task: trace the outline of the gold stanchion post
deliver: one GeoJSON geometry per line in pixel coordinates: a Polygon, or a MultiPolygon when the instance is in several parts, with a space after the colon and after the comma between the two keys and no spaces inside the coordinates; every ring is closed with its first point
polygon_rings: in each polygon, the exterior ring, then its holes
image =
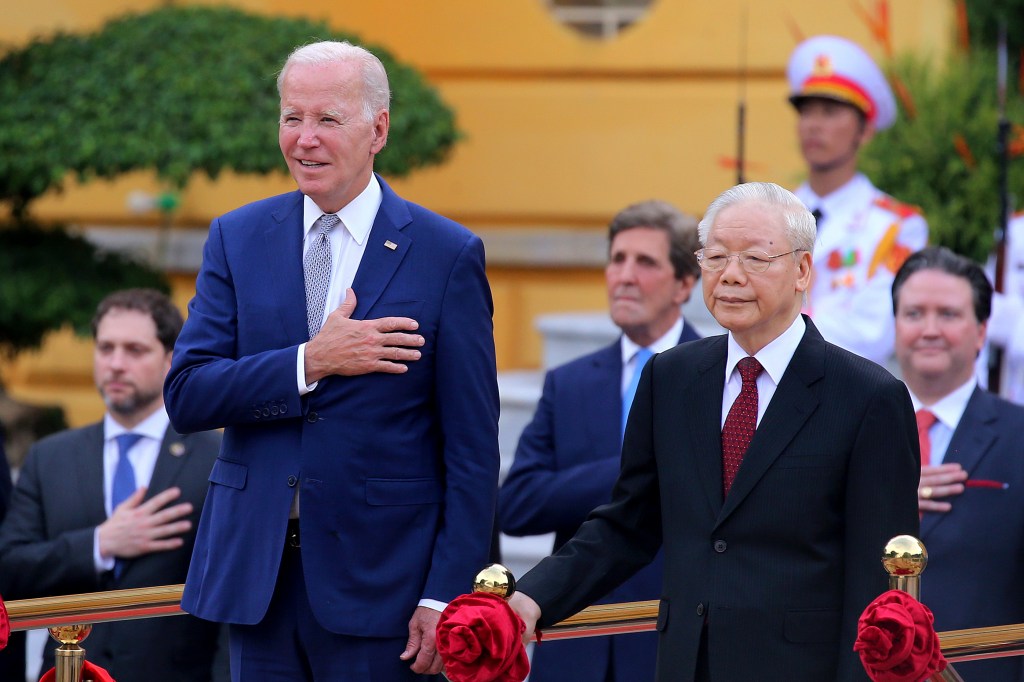
{"type": "Polygon", "coordinates": [[[515,593],[515,578],[511,571],[500,564],[494,563],[487,566],[477,574],[473,584],[473,592],[481,592],[494,594],[507,600],[515,593]]]}
{"type": "MultiPolygon", "coordinates": [[[[883,565],[889,574],[889,587],[893,590],[899,590],[907,593],[916,600],[920,601],[920,577],[928,562],[927,550],[921,540],[909,535],[901,535],[893,538],[886,544],[882,560],[883,565]]],[[[952,665],[948,664],[945,670],[928,678],[928,682],[964,682],[952,665]]]]}
{"type": "Polygon", "coordinates": [[[61,644],[55,651],[55,682],[81,682],[86,650],[79,645],[90,634],[92,627],[91,623],[83,625],[65,625],[48,628],[52,638],[61,644]]]}

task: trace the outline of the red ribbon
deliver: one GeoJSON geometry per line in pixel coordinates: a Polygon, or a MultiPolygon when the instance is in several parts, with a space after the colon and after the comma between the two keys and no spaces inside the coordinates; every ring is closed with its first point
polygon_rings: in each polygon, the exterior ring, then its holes
{"type": "Polygon", "coordinates": [[[442,613],[438,622],[436,640],[437,650],[444,662],[444,673],[451,682],[522,682],[529,672],[529,664],[522,638],[526,625],[501,596],[487,593],[463,594],[453,600],[442,613]]]}
{"type": "Polygon", "coordinates": [[[933,616],[930,610],[905,592],[891,589],[879,596],[865,609],[858,622],[858,635],[853,649],[859,653],[864,668],[873,682],[919,682],[946,668],[947,663],[942,655],[939,641],[933,625],[933,616]]]}
{"type": "MultiPolygon", "coordinates": [[[[83,667],[81,678],[82,682],[115,682],[108,672],[102,668],[85,661],[83,667]]],[[[54,682],[56,678],[55,668],[52,668],[42,676],[39,682],[54,682]]]]}

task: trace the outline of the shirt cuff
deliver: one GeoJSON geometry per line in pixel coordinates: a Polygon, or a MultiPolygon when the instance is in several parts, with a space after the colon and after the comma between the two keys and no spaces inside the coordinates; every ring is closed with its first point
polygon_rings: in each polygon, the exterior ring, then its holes
{"type": "Polygon", "coordinates": [[[298,345],[297,362],[297,375],[296,373],[298,392],[299,396],[305,395],[313,391],[318,386],[318,381],[308,386],[305,382],[304,353],[305,343],[298,345]]]}
{"type": "Polygon", "coordinates": [[[107,558],[103,558],[100,553],[99,546],[99,527],[94,528],[94,538],[93,551],[94,567],[97,573],[101,573],[113,570],[115,563],[114,557],[107,558]]]}
{"type": "Polygon", "coordinates": [[[422,606],[441,612],[447,607],[447,603],[436,600],[430,599],[422,599],[418,602],[418,606],[422,606]]]}

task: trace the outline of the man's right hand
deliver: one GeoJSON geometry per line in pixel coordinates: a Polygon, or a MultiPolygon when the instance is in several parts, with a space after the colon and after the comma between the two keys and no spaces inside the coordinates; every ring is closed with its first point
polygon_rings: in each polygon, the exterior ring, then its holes
{"type": "Polygon", "coordinates": [[[968,474],[959,463],[951,462],[935,466],[923,465],[919,489],[919,512],[949,512],[952,508],[952,499],[964,492],[968,474]]]}
{"type": "Polygon", "coordinates": [[[182,495],[180,489],[174,486],[143,502],[147,488],[138,489],[114,510],[111,515],[98,529],[99,552],[103,558],[131,558],[150,553],[175,549],[182,546],[183,540],[180,536],[190,530],[192,523],[184,518],[193,512],[193,505],[188,502],[167,506],[182,495]]]}
{"type": "Polygon", "coordinates": [[[407,333],[418,329],[418,323],[411,318],[391,317],[369,320],[352,320],[351,315],[356,306],[356,295],[350,287],[343,303],[329,315],[317,335],[306,344],[304,360],[306,384],[310,385],[329,375],[352,376],[377,372],[400,374],[409,370],[405,363],[420,359],[421,353],[416,349],[425,343],[422,335],[407,333]]]}
{"type": "Polygon", "coordinates": [[[523,640],[524,644],[528,644],[532,639],[538,622],[541,615],[541,610],[538,604],[530,597],[520,592],[516,592],[510,597],[508,602],[510,606],[524,621],[526,628],[523,635],[523,640]]]}

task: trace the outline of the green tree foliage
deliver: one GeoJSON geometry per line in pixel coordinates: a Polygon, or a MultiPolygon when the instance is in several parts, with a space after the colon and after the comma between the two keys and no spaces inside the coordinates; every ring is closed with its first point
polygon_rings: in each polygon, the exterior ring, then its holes
{"type": "Polygon", "coordinates": [[[1024,0],[968,0],[966,4],[968,24],[970,28],[970,41],[973,46],[995,48],[997,44],[1000,24],[1005,26],[1011,58],[1018,58],[1020,48],[1024,48],[1024,0]]]}
{"type": "MultiPolygon", "coordinates": [[[[319,39],[359,40],[309,20],[260,16],[225,7],[183,6],[123,17],[88,35],[63,34],[34,42],[0,59],[0,201],[9,202],[16,215],[23,215],[28,202],[62,183],[69,171],[84,180],[94,177],[109,178],[138,169],[151,169],[173,186],[183,188],[195,171],[215,178],[223,170],[259,174],[286,170],[277,145],[278,98],[274,81],[283,60],[295,47],[319,39]]],[[[377,159],[376,168],[384,174],[403,176],[415,168],[440,162],[458,137],[452,112],[412,67],[398,63],[385,49],[368,46],[385,64],[392,84],[394,108],[388,146],[377,159]]]]}
{"type": "MultiPolygon", "coordinates": [[[[943,245],[983,263],[991,252],[1000,218],[997,141],[998,124],[996,58],[992,50],[976,49],[970,55],[955,54],[940,68],[915,56],[898,59],[891,68],[912,98],[914,111],[910,113],[901,101],[898,121],[892,128],[879,134],[861,156],[861,167],[876,184],[899,199],[921,207],[930,225],[930,243],[943,245]]],[[[1009,165],[1010,190],[1017,198],[1024,197],[1024,156],[1014,156],[1009,165]]],[[[1016,124],[1024,123],[1024,103],[1011,76],[1008,92],[1007,117],[1016,124]]]]}
{"type": "Polygon", "coordinates": [[[169,287],[163,275],[118,254],[99,252],[86,240],[60,229],[49,229],[29,223],[0,230],[0,272],[5,273],[0,279],[0,355],[9,356],[20,350],[37,347],[48,332],[62,324],[70,324],[80,334],[89,334],[92,316],[99,301],[112,290],[133,287],[151,287],[169,293],[169,287]]]}
{"type": "MultiPolygon", "coordinates": [[[[35,198],[61,187],[66,178],[113,178],[134,170],[152,170],[167,184],[181,190],[197,172],[213,178],[226,169],[245,174],[287,173],[277,142],[279,105],[275,78],[286,56],[297,46],[325,38],[360,43],[354,36],[331,30],[326,24],[306,20],[253,15],[229,7],[165,7],[149,13],[125,16],[88,35],[58,34],[7,53],[0,61],[0,201],[9,206],[13,220],[0,228],[0,351],[9,354],[38,346],[47,332],[68,323],[84,333],[97,303],[110,290],[131,286],[168,287],[162,275],[137,262],[102,252],[57,226],[41,227],[30,220],[28,208],[35,198]]],[[[368,46],[382,60],[391,80],[393,107],[388,145],[374,167],[384,174],[402,176],[416,168],[441,162],[458,137],[453,113],[414,68],[398,63],[384,48],[368,46]]]]}

